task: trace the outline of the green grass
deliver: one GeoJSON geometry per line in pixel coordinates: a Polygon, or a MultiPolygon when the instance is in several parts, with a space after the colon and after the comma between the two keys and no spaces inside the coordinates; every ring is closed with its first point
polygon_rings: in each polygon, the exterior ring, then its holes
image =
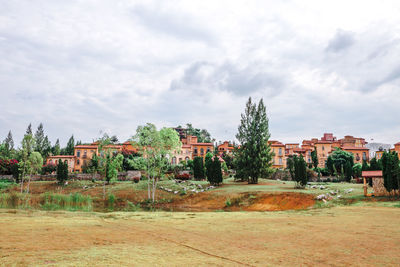
{"type": "Polygon", "coordinates": [[[24,209],[27,209],[31,207],[30,202],[30,196],[26,194],[13,192],[11,193],[0,193],[0,208],[24,209]]]}
{"type": "Polygon", "coordinates": [[[0,191],[2,191],[12,186],[17,185],[14,182],[2,180],[1,182],[0,180],[0,191]]]}
{"type": "Polygon", "coordinates": [[[54,210],[83,211],[92,211],[92,200],[90,196],[86,196],[79,193],[69,194],[70,195],[56,194],[46,193],[42,195],[42,201],[41,199],[42,204],[40,205],[42,209],[47,210],[54,210]]]}

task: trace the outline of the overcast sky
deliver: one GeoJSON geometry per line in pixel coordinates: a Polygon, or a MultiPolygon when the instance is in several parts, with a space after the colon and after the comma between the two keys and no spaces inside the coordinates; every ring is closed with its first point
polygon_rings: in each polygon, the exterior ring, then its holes
{"type": "Polygon", "coordinates": [[[270,131],[273,139],[285,142],[299,142],[304,138],[321,137],[324,132],[332,132],[338,137],[348,134],[365,138],[369,141],[392,143],[400,141],[400,1],[231,1],[99,1],[39,1],[10,1],[0,1],[0,140],[11,130],[15,140],[18,144],[31,121],[35,130],[41,121],[53,144],[57,136],[64,145],[71,134],[85,142],[97,137],[100,130],[117,135],[122,142],[134,134],[137,126],[149,122],[162,126],[174,126],[191,122],[196,128],[206,128],[218,140],[232,140],[235,136],[246,101],[250,95],[255,99],[264,98],[270,120],[270,131]]]}

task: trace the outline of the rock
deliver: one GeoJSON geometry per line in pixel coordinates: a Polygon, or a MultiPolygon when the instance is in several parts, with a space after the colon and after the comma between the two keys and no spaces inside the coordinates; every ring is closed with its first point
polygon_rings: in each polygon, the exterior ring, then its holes
{"type": "Polygon", "coordinates": [[[326,198],[326,195],[324,194],[319,195],[317,196],[317,200],[322,200],[326,198]]]}
{"type": "Polygon", "coordinates": [[[332,191],[330,191],[331,196],[332,195],[336,195],[336,192],[332,191]]]}
{"type": "Polygon", "coordinates": [[[325,189],[325,188],[322,184],[320,187],[321,190],[325,189]]]}
{"type": "Polygon", "coordinates": [[[312,185],[311,188],[316,189],[318,187],[316,185],[312,185]]]}
{"type": "Polygon", "coordinates": [[[342,197],[341,195],[337,195],[337,197],[338,199],[342,197]]]}
{"type": "Polygon", "coordinates": [[[324,199],[322,199],[324,203],[328,202],[324,199]]]}
{"type": "Polygon", "coordinates": [[[178,191],[174,191],[174,194],[178,194],[180,192],[178,191]]]}

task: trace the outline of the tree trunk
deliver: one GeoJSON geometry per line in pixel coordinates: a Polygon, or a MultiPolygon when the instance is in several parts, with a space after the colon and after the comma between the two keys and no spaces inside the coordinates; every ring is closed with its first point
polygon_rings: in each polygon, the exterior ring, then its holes
{"type": "Polygon", "coordinates": [[[29,176],[27,188],[27,192],[29,195],[30,186],[31,178],[32,174],[29,175],[29,176]]]}
{"type": "Polygon", "coordinates": [[[148,175],[147,179],[148,177],[148,184],[147,182],[148,186],[148,198],[150,201],[151,197],[150,190],[151,192],[150,187],[150,176],[148,175]]]}

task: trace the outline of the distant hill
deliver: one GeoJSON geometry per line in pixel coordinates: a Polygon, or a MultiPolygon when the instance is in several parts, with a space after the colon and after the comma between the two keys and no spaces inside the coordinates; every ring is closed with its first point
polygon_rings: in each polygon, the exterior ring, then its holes
{"type": "Polygon", "coordinates": [[[383,149],[384,150],[389,150],[392,146],[391,144],[377,143],[369,143],[365,145],[367,146],[366,147],[370,149],[369,151],[370,157],[371,158],[375,157],[375,152],[383,149]]]}

